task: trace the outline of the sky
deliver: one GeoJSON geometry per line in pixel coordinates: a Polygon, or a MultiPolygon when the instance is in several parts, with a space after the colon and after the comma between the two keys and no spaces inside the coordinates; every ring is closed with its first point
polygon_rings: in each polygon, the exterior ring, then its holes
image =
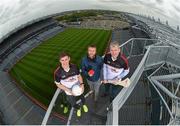
{"type": "Polygon", "coordinates": [[[154,16],[156,20],[159,18],[164,22],[167,20],[171,26],[175,27],[180,24],[180,0],[0,0],[0,39],[7,34],[13,30],[24,24],[31,21],[45,16],[70,10],[92,9],[101,9],[112,10],[128,12],[149,16],[154,16]]]}

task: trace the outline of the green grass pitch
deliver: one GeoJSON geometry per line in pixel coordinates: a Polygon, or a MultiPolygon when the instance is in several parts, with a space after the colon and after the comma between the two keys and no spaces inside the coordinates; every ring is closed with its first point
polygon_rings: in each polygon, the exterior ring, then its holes
{"type": "Polygon", "coordinates": [[[62,51],[66,51],[70,54],[71,58],[71,62],[76,64],[80,67],[80,62],[82,57],[87,54],[87,46],[90,44],[96,44],[97,46],[97,54],[102,55],[103,55],[104,52],[107,46],[108,41],[111,35],[111,30],[85,29],[73,28],[69,28],[64,31],[51,38],[44,42],[34,49],[19,61],[10,71],[11,76],[13,76],[21,87],[31,96],[37,100],[41,103],[47,106],[52,98],[53,95],[56,89],[56,87],[54,83],[53,76],[54,71],[58,65],[59,64],[58,59],[59,53],[62,51]]]}

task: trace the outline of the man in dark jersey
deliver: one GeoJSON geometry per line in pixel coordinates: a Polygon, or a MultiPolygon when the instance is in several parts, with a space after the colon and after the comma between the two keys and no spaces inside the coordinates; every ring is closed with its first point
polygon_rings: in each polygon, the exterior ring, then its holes
{"type": "MultiPolygon", "coordinates": [[[[58,88],[62,89],[65,93],[68,101],[70,102],[71,106],[77,109],[77,116],[80,117],[81,115],[81,106],[78,104],[75,103],[77,102],[76,99],[77,99],[75,95],[72,91],[71,89],[74,85],[79,84],[83,91],[84,91],[84,85],[83,80],[80,74],[79,70],[76,65],[70,63],[70,57],[67,53],[63,52],[62,52],[59,57],[59,60],[61,64],[55,71],[54,74],[55,84],[56,84],[58,88]]],[[[82,102],[82,105],[84,112],[88,112],[88,109],[86,105],[85,104],[85,99],[83,94],[79,96],[82,102]]]]}
{"type": "Polygon", "coordinates": [[[110,88],[110,102],[112,102],[112,101],[120,91],[123,87],[122,86],[113,84],[113,82],[115,82],[123,79],[129,72],[129,68],[127,59],[125,57],[120,51],[119,43],[117,42],[111,42],[110,47],[110,53],[106,54],[104,58],[103,71],[103,83],[105,83],[105,89],[106,89],[105,93],[108,93],[110,88]]]}

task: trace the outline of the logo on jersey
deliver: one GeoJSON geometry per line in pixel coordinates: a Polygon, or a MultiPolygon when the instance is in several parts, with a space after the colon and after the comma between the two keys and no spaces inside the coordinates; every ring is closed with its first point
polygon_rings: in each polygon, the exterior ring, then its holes
{"type": "Polygon", "coordinates": [[[115,73],[118,73],[119,71],[120,70],[111,66],[109,66],[110,70],[115,73]]]}
{"type": "Polygon", "coordinates": [[[69,77],[66,79],[64,80],[67,82],[73,82],[77,81],[77,76],[72,76],[74,77],[69,77]]]}
{"type": "Polygon", "coordinates": [[[67,76],[63,75],[62,78],[65,78],[67,76]]]}
{"type": "Polygon", "coordinates": [[[118,70],[114,69],[116,68],[111,68],[111,71],[115,73],[118,73],[118,70]]]}

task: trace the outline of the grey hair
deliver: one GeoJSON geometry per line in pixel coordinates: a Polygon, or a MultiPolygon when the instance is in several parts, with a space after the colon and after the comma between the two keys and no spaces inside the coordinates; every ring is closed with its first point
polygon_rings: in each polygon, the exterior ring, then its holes
{"type": "Polygon", "coordinates": [[[115,41],[114,41],[110,43],[110,47],[120,47],[120,46],[119,42],[115,41]]]}

